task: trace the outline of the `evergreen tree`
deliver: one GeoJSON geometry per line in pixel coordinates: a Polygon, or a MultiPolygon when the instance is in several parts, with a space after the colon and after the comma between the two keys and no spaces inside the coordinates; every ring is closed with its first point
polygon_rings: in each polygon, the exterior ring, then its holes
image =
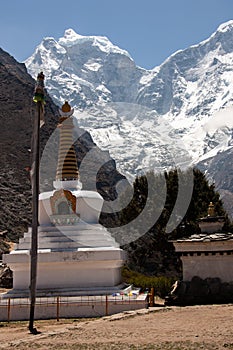
{"type": "MultiPolygon", "coordinates": [[[[230,229],[230,223],[226,214],[219,194],[215,189],[214,184],[209,184],[203,173],[197,169],[193,169],[193,192],[189,205],[182,221],[173,231],[168,234],[166,232],[166,226],[175,206],[179,190],[179,180],[188,183],[190,175],[190,169],[185,172],[177,169],[161,174],[156,174],[151,171],[145,175],[136,177],[133,186],[133,197],[129,204],[120,212],[114,214],[115,227],[119,227],[115,238],[124,237],[131,238],[131,243],[122,246],[128,253],[128,266],[132,269],[144,273],[159,275],[163,274],[170,275],[178,274],[181,270],[180,262],[175,253],[173,245],[168,241],[186,236],[199,232],[198,219],[207,215],[208,206],[210,202],[214,202],[216,215],[226,216],[226,222],[225,229],[230,229]],[[147,232],[141,236],[146,223],[148,227],[147,232]]],[[[122,203],[126,201],[130,194],[128,189],[121,197],[122,203]]],[[[124,243],[124,238],[120,240],[124,243]]]]}

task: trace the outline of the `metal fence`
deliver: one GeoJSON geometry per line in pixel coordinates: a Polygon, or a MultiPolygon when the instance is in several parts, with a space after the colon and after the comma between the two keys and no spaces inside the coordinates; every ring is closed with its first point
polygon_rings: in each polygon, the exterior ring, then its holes
{"type": "MultiPolygon", "coordinates": [[[[133,310],[148,307],[147,295],[144,294],[140,295],[116,295],[114,296],[110,295],[90,296],[46,297],[36,298],[35,310],[37,319],[45,319],[51,318],[59,320],[60,318],[77,317],[92,317],[108,315],[127,310],[133,310]]],[[[5,321],[9,322],[12,320],[19,320],[28,319],[27,315],[28,315],[30,307],[30,298],[10,298],[4,299],[4,298],[0,300],[0,321],[5,321]]]]}

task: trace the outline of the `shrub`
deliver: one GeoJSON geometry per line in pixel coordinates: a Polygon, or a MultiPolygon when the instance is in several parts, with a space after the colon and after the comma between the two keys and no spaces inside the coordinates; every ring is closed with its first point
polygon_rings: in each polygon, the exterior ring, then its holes
{"type": "Polygon", "coordinates": [[[132,284],[136,287],[141,288],[143,292],[147,289],[151,289],[153,287],[155,291],[155,294],[162,298],[163,298],[168,294],[171,289],[171,287],[174,283],[175,282],[175,278],[168,277],[164,276],[147,276],[135,271],[133,271],[126,267],[124,267],[122,271],[122,275],[125,282],[131,284],[132,284]]]}

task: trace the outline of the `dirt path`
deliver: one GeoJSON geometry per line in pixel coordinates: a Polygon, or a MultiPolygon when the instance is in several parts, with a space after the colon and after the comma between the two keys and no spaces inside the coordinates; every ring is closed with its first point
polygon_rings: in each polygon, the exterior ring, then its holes
{"type": "Polygon", "coordinates": [[[53,320],[49,321],[41,321],[35,322],[36,327],[42,333],[37,335],[32,335],[27,332],[27,323],[0,323],[0,349],[54,349],[58,350],[75,349],[105,350],[146,349],[175,350],[184,349],[188,350],[199,349],[209,350],[218,349],[233,349],[233,305],[214,305],[212,306],[174,307],[151,308],[148,310],[142,310],[124,313],[98,319],[64,320],[57,322],[53,320]]]}

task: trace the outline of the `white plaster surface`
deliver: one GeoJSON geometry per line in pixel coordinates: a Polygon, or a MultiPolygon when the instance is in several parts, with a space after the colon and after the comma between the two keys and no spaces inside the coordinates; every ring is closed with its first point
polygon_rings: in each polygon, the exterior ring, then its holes
{"type": "MultiPolygon", "coordinates": [[[[98,223],[99,217],[103,202],[103,198],[96,192],[92,191],[81,191],[76,189],[71,191],[76,197],[77,202],[76,211],[80,218],[78,222],[73,225],[61,226],[53,226],[49,218],[52,213],[50,199],[54,191],[42,193],[39,199],[39,219],[40,225],[38,228],[38,262],[37,285],[38,290],[47,289],[49,293],[54,289],[62,288],[67,291],[70,289],[90,288],[111,287],[118,285],[121,281],[121,268],[125,259],[125,254],[108,231],[98,223]]],[[[13,290],[29,290],[30,280],[30,260],[31,238],[31,229],[29,229],[19,241],[12,252],[3,256],[3,261],[13,270],[13,290]]]]}
{"type": "Polygon", "coordinates": [[[216,255],[212,256],[183,256],[181,257],[183,265],[183,281],[190,281],[194,276],[198,276],[203,279],[210,278],[215,278],[217,277],[221,279],[221,282],[228,282],[228,283],[233,281],[233,255],[216,255]]]}
{"type": "MultiPolygon", "coordinates": [[[[76,213],[80,215],[81,220],[87,223],[98,223],[100,212],[104,201],[102,197],[98,193],[93,191],[89,191],[71,190],[71,193],[76,196],[76,213]]],[[[45,192],[39,195],[39,221],[40,225],[51,225],[50,215],[52,215],[52,211],[50,202],[50,198],[55,191],[51,191],[49,192],[45,192]]]]}
{"type": "MultiPolygon", "coordinates": [[[[95,317],[110,315],[125,311],[143,309],[148,308],[147,295],[139,295],[138,297],[124,298],[123,301],[121,297],[117,298],[110,297],[98,296],[93,298],[87,296],[82,298],[78,297],[65,298],[65,300],[59,299],[59,305],[57,302],[57,298],[41,298],[39,303],[36,304],[35,313],[35,319],[56,319],[59,314],[60,318],[95,317]]],[[[9,321],[28,320],[30,313],[30,304],[28,299],[12,299],[10,302],[10,308],[7,299],[3,300],[0,299],[0,321],[9,321]]]]}
{"type": "Polygon", "coordinates": [[[222,282],[233,282],[233,239],[227,240],[221,240],[194,241],[189,240],[185,241],[177,242],[173,242],[176,252],[188,254],[186,255],[182,255],[181,257],[183,268],[183,281],[190,281],[194,276],[198,276],[203,279],[208,278],[220,278],[222,282]]]}

